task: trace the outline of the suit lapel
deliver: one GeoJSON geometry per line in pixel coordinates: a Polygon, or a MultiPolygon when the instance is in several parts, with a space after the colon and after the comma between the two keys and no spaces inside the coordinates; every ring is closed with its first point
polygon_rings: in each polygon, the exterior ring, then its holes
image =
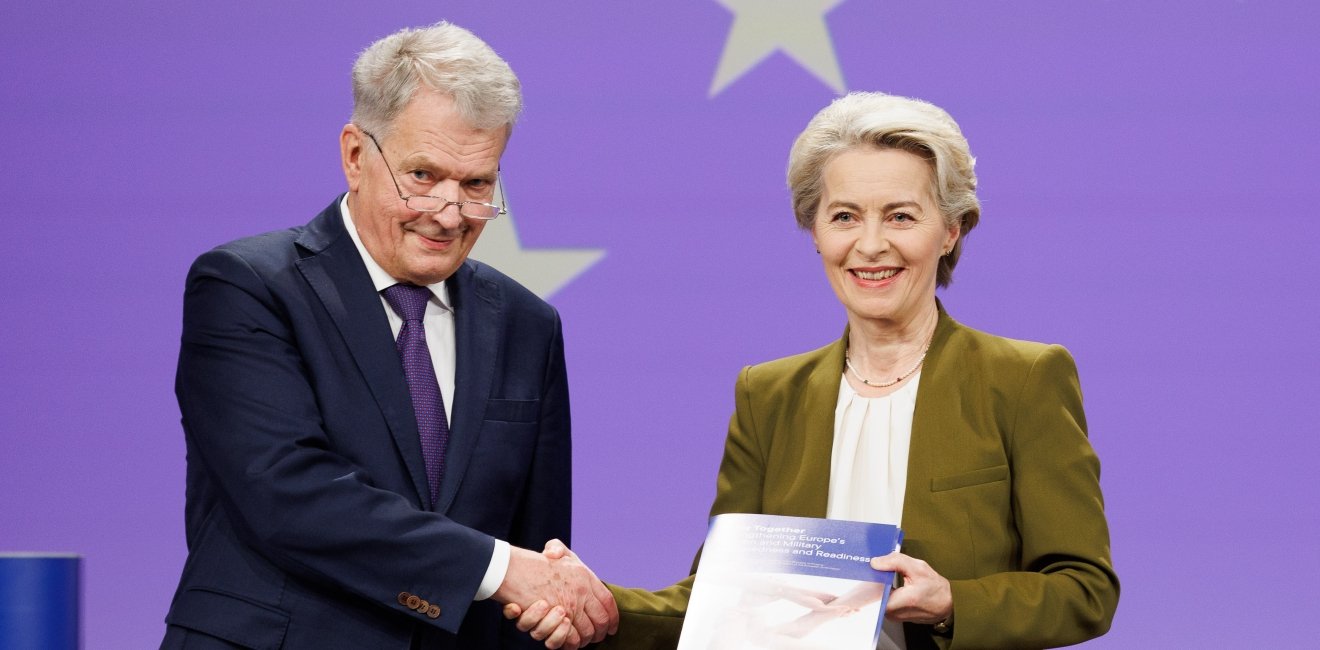
{"type": "Polygon", "coordinates": [[[504,335],[499,286],[479,276],[473,262],[468,261],[461,266],[447,282],[455,320],[456,354],[455,385],[450,424],[451,434],[446,454],[446,468],[435,508],[436,512],[445,512],[452,503],[468,467],[481,432],[485,414],[485,406],[491,394],[494,371],[500,361],[501,347],[498,343],[504,335]]]}
{"type": "Polygon", "coordinates": [[[386,422],[398,452],[408,470],[418,504],[429,502],[429,493],[416,422],[407,385],[388,321],[374,287],[356,247],[345,229],[337,200],[311,222],[296,243],[309,253],[297,261],[297,267],[329,314],[372,394],[386,422]]]}

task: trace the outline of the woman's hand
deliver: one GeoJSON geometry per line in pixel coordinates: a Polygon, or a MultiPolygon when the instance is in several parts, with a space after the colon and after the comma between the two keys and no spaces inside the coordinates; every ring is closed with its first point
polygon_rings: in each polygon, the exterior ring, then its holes
{"type": "Polygon", "coordinates": [[[903,586],[892,590],[887,606],[886,617],[895,621],[925,624],[935,624],[948,619],[954,613],[949,581],[937,573],[924,561],[895,552],[888,555],[871,559],[871,567],[877,570],[897,572],[903,579],[903,586]]]}

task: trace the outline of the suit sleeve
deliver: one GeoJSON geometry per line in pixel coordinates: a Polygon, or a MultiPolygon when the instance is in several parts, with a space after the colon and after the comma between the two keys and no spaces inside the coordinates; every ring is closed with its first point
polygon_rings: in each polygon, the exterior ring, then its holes
{"type": "MultiPolygon", "coordinates": [[[[727,513],[757,513],[762,511],[760,487],[764,482],[766,452],[761,448],[750,403],[749,380],[750,368],[744,368],[737,381],[735,391],[735,412],[731,419],[717,481],[717,495],[711,509],[711,516],[727,513]]],[[[626,588],[609,585],[620,610],[619,634],[609,639],[607,648],[650,650],[674,649],[677,645],[695,576],[691,575],[674,585],[654,592],[636,588],[626,588]]],[[[694,574],[700,557],[699,551],[691,566],[694,574]]]]}
{"type": "Polygon", "coordinates": [[[1119,585],[1110,560],[1109,537],[1099,482],[1099,462],[1088,441],[1079,382],[1072,357],[1060,346],[1048,346],[1034,362],[1016,400],[1006,441],[1010,459],[1014,518],[1021,540],[1021,570],[951,582],[954,607],[954,632],[950,648],[957,650],[1016,647],[1054,647],[1078,643],[1104,633],[1109,627],[1117,605],[1119,585]]]}
{"type": "Polygon", "coordinates": [[[190,271],[185,297],[183,331],[176,385],[192,465],[197,463],[211,480],[207,483],[243,546],[290,575],[380,604],[417,620],[454,632],[465,615],[492,554],[493,538],[433,513],[420,510],[398,493],[376,487],[370,475],[336,452],[321,420],[315,391],[299,350],[314,343],[295,340],[286,303],[268,288],[261,275],[236,253],[221,249],[202,255],[190,271]],[[435,619],[406,607],[400,592],[415,594],[440,608],[435,619]]]}

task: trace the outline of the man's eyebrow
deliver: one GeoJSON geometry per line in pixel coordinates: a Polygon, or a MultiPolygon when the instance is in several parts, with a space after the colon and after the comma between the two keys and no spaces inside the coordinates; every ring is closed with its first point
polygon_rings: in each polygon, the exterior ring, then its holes
{"type": "Polygon", "coordinates": [[[414,153],[403,157],[399,165],[406,166],[416,166],[432,168],[440,168],[441,166],[431,157],[423,153],[414,153]]]}

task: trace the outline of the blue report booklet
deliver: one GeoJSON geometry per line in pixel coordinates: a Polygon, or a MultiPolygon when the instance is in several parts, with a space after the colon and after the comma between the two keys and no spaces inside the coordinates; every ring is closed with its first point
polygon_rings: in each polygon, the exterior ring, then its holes
{"type": "Polygon", "coordinates": [[[903,533],[896,526],[849,521],[753,514],[725,514],[712,517],[677,650],[851,650],[873,650],[878,642],[886,604],[895,575],[870,568],[870,559],[899,549],[903,533]]]}

